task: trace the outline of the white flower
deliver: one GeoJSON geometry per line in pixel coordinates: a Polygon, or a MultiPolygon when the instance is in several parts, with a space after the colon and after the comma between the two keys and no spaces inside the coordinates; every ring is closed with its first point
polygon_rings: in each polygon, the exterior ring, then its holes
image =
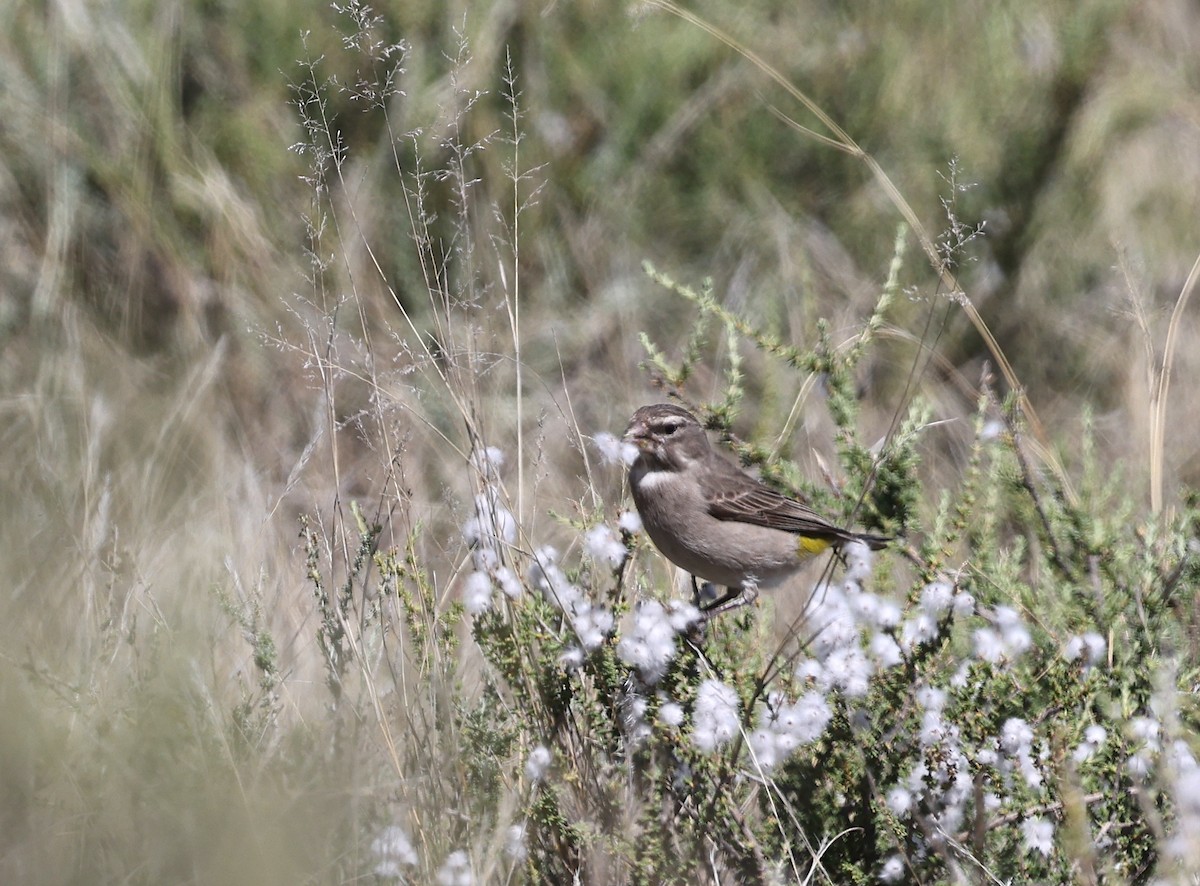
{"type": "Polygon", "coordinates": [[[578,601],[571,613],[571,622],[585,651],[592,652],[599,648],[613,628],[613,614],[604,607],[594,606],[586,600],[578,601]]]}
{"type": "Polygon", "coordinates": [[[969,771],[969,764],[964,755],[957,752],[954,756],[956,763],[961,763],[946,794],[947,801],[957,805],[964,805],[974,794],[974,782],[969,771]]]}
{"type": "Polygon", "coordinates": [[[880,598],[870,592],[856,592],[848,596],[851,608],[857,620],[862,623],[874,624],[881,603],[880,598]]]}
{"type": "Polygon", "coordinates": [[[1007,606],[997,606],[994,611],[993,616],[994,622],[1002,631],[1013,626],[1023,624],[1019,614],[1014,608],[1007,606]]]}
{"type": "Polygon", "coordinates": [[[1126,770],[1130,776],[1139,780],[1146,780],[1152,771],[1153,767],[1152,761],[1145,751],[1143,750],[1128,757],[1126,761],[1126,770]]]}
{"type": "Polygon", "coordinates": [[[466,853],[460,850],[451,853],[437,872],[436,879],[438,886],[473,886],[475,881],[471,870],[470,863],[466,853]]]}
{"type": "Polygon", "coordinates": [[[1159,740],[1159,724],[1151,718],[1143,716],[1137,716],[1130,721],[1129,731],[1133,738],[1145,743],[1146,749],[1156,752],[1162,748],[1159,740]]]}
{"type": "Polygon", "coordinates": [[[394,860],[389,858],[385,858],[377,862],[373,869],[374,875],[381,880],[403,880],[403,874],[400,864],[394,860]]]}
{"type": "Polygon", "coordinates": [[[652,655],[651,648],[644,637],[631,632],[623,636],[617,644],[617,654],[620,659],[643,674],[643,679],[652,684],[662,677],[669,659],[659,660],[656,656],[652,655]]]}
{"type": "Polygon", "coordinates": [[[1027,851],[1032,852],[1036,851],[1047,857],[1053,852],[1054,825],[1050,820],[1042,817],[1031,817],[1022,822],[1022,831],[1024,839],[1024,845],[1027,851]]]}
{"type": "Polygon", "coordinates": [[[578,586],[571,583],[557,563],[557,552],[553,547],[545,546],[534,551],[533,557],[528,573],[528,582],[540,590],[547,600],[562,610],[574,629],[585,651],[594,651],[613,630],[613,617],[611,612],[602,606],[593,605],[578,586]]]}
{"type": "Polygon", "coordinates": [[[842,689],[849,697],[861,697],[867,693],[869,678],[871,674],[871,664],[861,649],[856,646],[839,648],[830,653],[825,663],[826,672],[835,685],[842,689]]]}
{"type": "Polygon", "coordinates": [[[800,744],[807,744],[820,738],[832,717],[832,710],[822,694],[814,690],[808,692],[795,703],[781,706],[776,714],[775,723],[778,732],[792,737],[800,744]]]}
{"type": "Polygon", "coordinates": [[[990,628],[981,628],[974,631],[973,642],[975,656],[983,661],[995,664],[1003,659],[1007,651],[1004,643],[1000,635],[990,628]]]}
{"type": "Polygon", "coordinates": [[[661,722],[671,727],[677,727],[683,722],[684,714],[682,706],[675,702],[671,701],[661,704],[658,710],[658,716],[661,722]]]}
{"type": "Polygon", "coordinates": [[[635,534],[641,531],[643,526],[640,516],[636,511],[628,510],[624,510],[618,517],[617,525],[620,530],[631,535],[635,534]]]}
{"type": "Polygon", "coordinates": [[[608,432],[603,431],[594,435],[592,441],[605,464],[614,464],[631,465],[636,459],[638,455],[638,448],[633,444],[623,440],[608,432]]]}
{"type": "MultiPolygon", "coordinates": [[[[1173,764],[1180,773],[1188,773],[1198,770],[1200,766],[1192,755],[1188,744],[1181,738],[1172,743],[1170,750],[1171,759],[1173,764]]],[[[1200,802],[1200,794],[1195,798],[1200,802]]]]}
{"type": "Polygon", "coordinates": [[[635,692],[625,696],[625,702],[622,713],[634,720],[644,720],[649,704],[648,698],[635,692]]]}
{"type": "Polygon", "coordinates": [[[1106,643],[1102,636],[1094,632],[1089,632],[1082,635],[1071,637],[1063,647],[1063,656],[1068,661],[1076,661],[1082,657],[1087,668],[1093,667],[1103,662],[1106,651],[1106,643]]]}
{"type": "Polygon", "coordinates": [[[926,612],[935,617],[942,615],[951,607],[954,596],[954,590],[953,585],[945,581],[935,581],[928,584],[922,589],[920,597],[920,605],[926,612]]]}
{"type": "Polygon", "coordinates": [[[513,861],[521,862],[526,859],[528,852],[526,844],[526,825],[523,823],[510,826],[507,831],[504,851],[513,861]]]}
{"type": "Polygon", "coordinates": [[[565,574],[557,564],[558,553],[552,546],[544,546],[534,551],[528,574],[529,583],[538,588],[549,602],[568,612],[574,609],[575,605],[583,599],[583,593],[578,587],[570,583],[565,574]]]}
{"type": "Polygon", "coordinates": [[[1194,827],[1200,824],[1197,819],[1200,815],[1200,768],[1193,767],[1183,770],[1177,777],[1174,788],[1177,806],[1181,818],[1188,818],[1187,823],[1194,827]]]}
{"type": "Polygon", "coordinates": [[[464,581],[462,595],[464,605],[468,612],[477,616],[491,608],[493,591],[491,579],[486,573],[477,571],[469,574],[464,581]]]}
{"type": "Polygon", "coordinates": [[[682,634],[689,630],[695,624],[703,620],[704,615],[698,607],[691,603],[676,600],[672,600],[667,604],[666,617],[671,627],[677,634],[682,634]]]}
{"type": "Polygon", "coordinates": [[[1006,428],[1003,422],[998,419],[990,419],[982,428],[980,434],[980,439],[985,442],[1000,438],[1005,433],[1006,428]]]}
{"type": "Polygon", "coordinates": [[[802,743],[793,733],[773,732],[774,740],[777,753],[781,758],[785,758],[802,745],[802,743]]]}
{"type": "Polygon", "coordinates": [[[944,835],[960,830],[965,814],[965,808],[960,804],[952,804],[946,806],[932,817],[936,830],[934,837],[935,845],[946,839],[944,835]]]}
{"type": "Polygon", "coordinates": [[[618,717],[621,728],[630,746],[637,747],[650,737],[652,730],[646,719],[646,714],[649,703],[645,696],[633,692],[623,695],[621,700],[618,704],[618,717]]]}
{"type": "Polygon", "coordinates": [[[467,521],[462,530],[464,538],[469,544],[492,549],[499,547],[500,543],[511,545],[515,541],[518,527],[515,518],[500,500],[500,494],[497,488],[489,486],[474,497],[475,516],[467,521]]]}
{"type": "Polygon", "coordinates": [[[1028,786],[1033,788],[1037,788],[1041,786],[1043,779],[1042,774],[1032,756],[1027,750],[1017,754],[1017,760],[1019,769],[1028,786]]]}
{"type": "Polygon", "coordinates": [[[813,683],[823,689],[828,689],[832,684],[825,671],[824,664],[814,659],[803,659],[797,665],[795,671],[796,679],[806,683],[813,683]]]}
{"type": "Polygon", "coordinates": [[[482,449],[473,449],[470,458],[471,463],[487,481],[494,480],[498,475],[500,467],[504,464],[505,454],[499,448],[490,446],[482,449]]]}
{"type": "Polygon", "coordinates": [[[534,550],[529,568],[528,577],[529,581],[543,591],[551,588],[554,584],[567,581],[557,566],[558,552],[553,546],[546,545],[534,550]]]}
{"type": "Polygon", "coordinates": [[[491,573],[495,570],[500,567],[500,551],[496,547],[489,545],[477,545],[472,550],[473,561],[477,571],[491,573]]]}
{"type": "Polygon", "coordinates": [[[866,544],[856,539],[841,546],[841,554],[846,565],[845,580],[856,584],[860,584],[871,575],[872,552],[866,544]]]}
{"type": "Polygon", "coordinates": [[[959,592],[954,598],[952,605],[952,609],[955,615],[962,616],[966,616],[972,614],[975,610],[975,599],[972,594],[965,592],[959,592]]]}
{"type": "Polygon", "coordinates": [[[938,628],[936,620],[926,612],[922,612],[915,615],[903,623],[901,627],[901,647],[911,650],[916,646],[936,638],[938,634],[938,628]]]}
{"type": "Polygon", "coordinates": [[[885,883],[893,883],[900,882],[904,876],[905,872],[905,867],[902,858],[898,855],[893,855],[888,858],[880,869],[879,880],[885,883]]]}
{"type": "Polygon", "coordinates": [[[537,745],[530,753],[525,765],[525,774],[531,782],[539,782],[543,780],[549,768],[552,758],[550,750],[543,745],[537,745]]]}
{"type": "Polygon", "coordinates": [[[964,659],[949,680],[951,687],[958,689],[964,688],[968,685],[969,680],[971,665],[970,659],[964,659]]]}
{"type": "Polygon", "coordinates": [[[749,737],[749,745],[753,759],[758,766],[765,771],[771,771],[779,761],[779,752],[775,734],[768,729],[760,728],[753,731],[749,737]]]}
{"type": "Polygon", "coordinates": [[[894,814],[901,818],[907,818],[913,806],[913,794],[908,790],[901,786],[895,786],[887,794],[885,800],[887,806],[894,814]]]}
{"type": "Polygon", "coordinates": [[[402,875],[401,867],[415,866],[418,862],[418,858],[405,831],[396,824],[384,828],[372,842],[370,849],[377,861],[374,871],[375,875],[381,879],[400,879],[402,875]]]}
{"type": "Polygon", "coordinates": [[[901,608],[895,601],[884,598],[879,598],[878,605],[875,613],[874,622],[875,626],[882,629],[893,628],[900,624],[903,616],[901,608]]]}
{"type": "Polygon", "coordinates": [[[1095,632],[1087,632],[1082,637],[1086,653],[1086,660],[1089,665],[1094,666],[1100,665],[1104,661],[1107,649],[1106,642],[1103,636],[1095,632]]]}
{"type": "Polygon", "coordinates": [[[915,765],[906,777],[903,783],[915,794],[919,795],[925,793],[925,780],[928,773],[928,768],[923,762],[915,765]]]}
{"type": "Polygon", "coordinates": [[[880,668],[889,668],[901,664],[904,659],[899,645],[890,635],[877,631],[870,639],[869,650],[880,668]]]}
{"type": "Polygon", "coordinates": [[[1023,751],[1027,753],[1031,747],[1033,738],[1033,731],[1022,718],[1009,718],[1002,726],[1000,741],[1001,747],[1011,756],[1016,756],[1023,751]]]}
{"type": "Polygon", "coordinates": [[[1086,727],[1083,740],[1075,749],[1072,754],[1072,758],[1078,763],[1084,762],[1092,757],[1102,744],[1106,741],[1107,733],[1104,727],[1095,724],[1086,727]]]}
{"type": "Polygon", "coordinates": [[[573,671],[581,667],[586,657],[584,652],[579,646],[570,646],[559,656],[558,663],[565,669],[569,671],[573,671]]]}
{"type": "Polygon", "coordinates": [[[1032,644],[1032,638],[1016,610],[1006,606],[1000,606],[995,609],[994,617],[1007,651],[1008,657],[1015,658],[1029,649],[1032,644]]]}
{"type": "Polygon", "coordinates": [[[624,662],[637,669],[643,680],[652,685],[664,676],[669,665],[676,655],[676,630],[673,624],[673,613],[669,615],[660,602],[651,600],[640,605],[636,611],[632,625],[617,645],[617,655],[624,662]]]}
{"type": "Polygon", "coordinates": [[[939,710],[926,710],[922,716],[922,724],[919,733],[919,740],[921,745],[926,748],[940,743],[946,736],[946,727],[939,710]]]}
{"type": "Polygon", "coordinates": [[[1023,625],[1017,625],[1003,631],[1003,639],[1008,649],[1011,658],[1015,658],[1027,651],[1032,645],[1032,638],[1028,629],[1023,625]]]}
{"type": "Polygon", "coordinates": [[[734,689],[726,684],[714,679],[707,679],[698,688],[693,717],[693,728],[692,741],[701,751],[710,752],[731,740],[738,732],[740,702],[734,689]]]}
{"type": "Polygon", "coordinates": [[[586,532],[584,540],[584,548],[588,555],[596,562],[606,564],[614,569],[620,566],[625,559],[628,553],[624,544],[616,533],[605,524],[597,524],[586,532]]]}
{"type": "Polygon", "coordinates": [[[806,612],[809,626],[815,635],[811,645],[813,656],[822,660],[835,649],[858,643],[859,633],[856,619],[846,596],[840,587],[823,583],[815,590],[806,612]]]}
{"type": "Polygon", "coordinates": [[[919,687],[915,694],[917,702],[923,707],[932,711],[940,711],[944,709],[948,700],[948,696],[945,690],[926,684],[919,687]]]}
{"type": "Polygon", "coordinates": [[[511,599],[515,599],[521,596],[523,592],[523,587],[517,575],[508,566],[498,566],[490,572],[503,594],[511,599]]]}

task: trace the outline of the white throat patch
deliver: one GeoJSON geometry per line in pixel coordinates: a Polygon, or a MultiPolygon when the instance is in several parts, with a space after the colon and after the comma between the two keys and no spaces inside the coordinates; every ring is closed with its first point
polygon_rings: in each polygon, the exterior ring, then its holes
{"type": "Polygon", "coordinates": [[[661,469],[649,471],[642,475],[637,483],[639,490],[647,490],[659,487],[664,484],[668,484],[674,482],[674,472],[669,470],[661,469]]]}

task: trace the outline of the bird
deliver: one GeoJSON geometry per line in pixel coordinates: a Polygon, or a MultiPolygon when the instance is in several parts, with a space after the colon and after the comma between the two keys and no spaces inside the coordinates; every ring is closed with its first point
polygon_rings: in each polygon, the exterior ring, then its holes
{"type": "Polygon", "coordinates": [[[753,602],[759,590],[777,586],[799,570],[805,562],[831,548],[837,550],[849,542],[860,542],[877,551],[893,539],[886,536],[857,532],[836,525],[800,501],[784,495],[752,477],[713,449],[702,425],[692,413],[674,404],[661,403],[640,407],[632,417],[623,437],[638,450],[628,472],[629,487],[644,528],[657,549],[670,561],[692,575],[697,606],[711,615],[753,602]],[[702,606],[695,578],[727,589],[724,595],[702,606]]]}

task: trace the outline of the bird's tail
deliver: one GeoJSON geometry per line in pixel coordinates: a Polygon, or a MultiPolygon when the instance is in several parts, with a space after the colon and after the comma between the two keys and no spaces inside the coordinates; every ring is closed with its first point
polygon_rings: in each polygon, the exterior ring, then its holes
{"type": "Polygon", "coordinates": [[[885,547],[888,543],[894,540],[894,536],[885,536],[867,533],[848,533],[848,540],[858,541],[867,545],[870,550],[875,551],[880,550],[885,547]]]}

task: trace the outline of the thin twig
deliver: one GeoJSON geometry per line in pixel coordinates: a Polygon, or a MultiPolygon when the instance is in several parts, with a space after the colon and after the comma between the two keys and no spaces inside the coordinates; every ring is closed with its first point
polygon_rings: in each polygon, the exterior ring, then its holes
{"type": "Polygon", "coordinates": [[[1157,515],[1161,510],[1163,502],[1165,430],[1167,398],[1182,316],[1200,277],[1200,254],[1191,269],[1177,300],[1169,323],[1167,337],[1156,389],[1152,393],[1151,464],[1151,510],[1157,515]]]}

